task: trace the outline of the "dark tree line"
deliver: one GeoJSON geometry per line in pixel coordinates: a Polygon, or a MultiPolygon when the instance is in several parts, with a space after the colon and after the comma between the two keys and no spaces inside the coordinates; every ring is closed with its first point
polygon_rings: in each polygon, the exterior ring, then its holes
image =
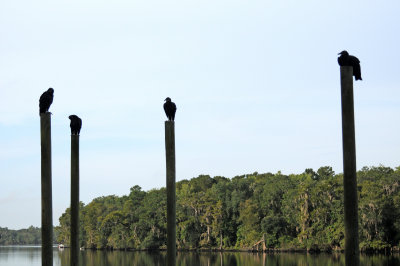
{"type": "MultiPolygon", "coordinates": [[[[317,170],[307,169],[301,174],[284,175],[280,172],[261,174],[256,173],[228,178],[217,176],[212,178],[206,174],[176,183],[177,203],[177,248],[203,248],[242,249],[261,248],[262,245],[253,246],[257,243],[265,243],[266,248],[302,248],[328,250],[344,248],[343,197],[343,175],[334,173],[331,167],[327,166],[317,170]]],[[[141,249],[157,249],[166,247],[166,193],[165,188],[142,191],[138,185],[130,189],[129,195],[120,197],[114,195],[96,198],[86,206],[81,202],[80,214],[81,236],[81,245],[88,248],[141,249]]],[[[400,245],[400,168],[378,167],[363,167],[358,173],[360,245],[363,250],[382,250],[400,245]]],[[[69,209],[59,219],[60,225],[57,229],[59,243],[69,244],[70,221],[69,209]]]]}
{"type": "MultiPolygon", "coordinates": [[[[30,226],[30,227],[26,229],[14,230],[0,227],[0,245],[40,245],[41,243],[41,229],[37,227],[30,226]]],[[[55,240],[54,238],[54,243],[56,243],[55,240]]]]}

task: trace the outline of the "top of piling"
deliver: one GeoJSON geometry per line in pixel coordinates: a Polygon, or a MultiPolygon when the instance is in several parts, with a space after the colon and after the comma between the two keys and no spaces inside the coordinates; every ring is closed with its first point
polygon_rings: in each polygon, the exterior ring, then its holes
{"type": "Polygon", "coordinates": [[[47,111],[48,112],[40,113],[40,117],[49,117],[53,114],[52,113],[47,111]]]}

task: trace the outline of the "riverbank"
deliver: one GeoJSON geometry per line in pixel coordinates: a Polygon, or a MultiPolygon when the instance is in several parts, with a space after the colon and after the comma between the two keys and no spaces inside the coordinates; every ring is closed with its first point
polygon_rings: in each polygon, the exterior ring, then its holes
{"type": "MultiPolygon", "coordinates": [[[[294,248],[268,248],[264,250],[248,249],[237,249],[233,248],[229,249],[209,248],[191,248],[193,249],[185,248],[178,248],[177,251],[182,252],[216,252],[214,253],[223,252],[232,252],[255,253],[296,253],[321,254],[344,253],[344,249],[339,248],[333,249],[316,249],[294,248]]],[[[80,248],[87,250],[97,250],[102,251],[106,250],[113,251],[125,251],[142,252],[140,251],[149,252],[164,252],[168,250],[166,248],[152,249],[145,249],[123,248],[102,248],[100,249],[96,248],[80,248]]],[[[360,254],[382,254],[386,255],[393,254],[400,254],[400,247],[393,247],[393,248],[382,250],[360,250],[360,254]]],[[[70,247],[65,246],[66,249],[70,247]]]]}
{"type": "MultiPolygon", "coordinates": [[[[177,261],[177,265],[207,265],[211,266],[230,265],[242,265],[251,266],[268,265],[272,266],[285,265],[301,266],[304,265],[319,265],[344,266],[344,253],[335,253],[329,254],[323,253],[317,254],[301,253],[297,252],[293,253],[283,253],[285,252],[271,253],[233,252],[224,251],[222,252],[209,252],[203,250],[192,252],[178,252],[176,257],[177,261]]],[[[88,250],[79,252],[80,260],[87,266],[124,265],[139,265],[144,266],[165,265],[166,257],[166,251],[154,252],[142,252],[144,251],[131,252],[103,250],[88,250]]],[[[29,247],[0,247],[0,265],[17,266],[41,266],[41,249],[29,247]]],[[[381,255],[369,255],[361,254],[360,259],[361,265],[400,265],[400,255],[396,254],[387,256],[381,255]]],[[[68,249],[61,251],[55,248],[53,253],[54,265],[70,265],[70,250],[68,249]]]]}

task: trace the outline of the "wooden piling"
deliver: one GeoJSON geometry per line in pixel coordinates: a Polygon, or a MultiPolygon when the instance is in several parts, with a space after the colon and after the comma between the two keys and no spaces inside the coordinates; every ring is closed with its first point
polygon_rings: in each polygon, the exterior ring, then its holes
{"type": "Polygon", "coordinates": [[[359,266],[359,248],[358,225],[358,202],[357,187],[356,164],[355,130],[354,113],[353,84],[353,68],[350,66],[340,66],[341,80],[341,91],[342,113],[342,131],[343,153],[343,167],[344,177],[343,181],[344,185],[344,211],[345,233],[345,261],[347,266],[359,266]]]}
{"type": "Polygon", "coordinates": [[[41,113],[40,116],[41,150],[41,223],[42,245],[42,266],[53,266],[53,234],[52,211],[52,171],[51,148],[51,112],[41,113]]]}
{"type": "Polygon", "coordinates": [[[166,159],[166,180],[167,202],[167,266],[176,266],[176,191],[175,182],[176,178],[175,159],[175,142],[174,121],[165,121],[165,137],[166,159]]]}
{"type": "Polygon", "coordinates": [[[79,135],[71,135],[71,226],[70,230],[71,236],[70,250],[71,260],[71,266],[79,266],[79,249],[80,251],[79,242],[79,135]]]}

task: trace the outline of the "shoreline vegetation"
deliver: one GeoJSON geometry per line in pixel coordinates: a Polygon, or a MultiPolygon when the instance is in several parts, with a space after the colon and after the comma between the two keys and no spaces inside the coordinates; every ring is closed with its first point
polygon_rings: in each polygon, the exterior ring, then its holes
{"type": "MultiPolygon", "coordinates": [[[[263,253],[272,254],[281,253],[318,254],[322,253],[327,254],[337,254],[344,253],[344,249],[326,250],[317,250],[297,248],[286,249],[274,248],[267,248],[266,250],[244,249],[237,249],[233,248],[229,249],[207,248],[194,248],[192,249],[177,249],[177,252],[181,252],[210,253],[225,253],[223,252],[229,253],[233,252],[246,253],[263,253]]],[[[82,247],[81,250],[106,251],[138,252],[147,252],[154,253],[161,252],[165,252],[168,250],[166,248],[152,249],[145,249],[123,248],[86,248],[82,247]]],[[[400,254],[400,247],[394,247],[383,251],[382,250],[370,251],[360,250],[361,254],[367,255],[380,254],[388,255],[393,254],[400,254]]],[[[11,245],[0,245],[0,247],[29,247],[40,248],[42,244],[33,244],[11,245]]],[[[58,249],[69,249],[69,246],[64,246],[58,249]]],[[[57,248],[57,243],[55,243],[53,248],[57,248]]]]}
{"type": "MultiPolygon", "coordinates": [[[[311,249],[297,248],[284,249],[278,248],[267,248],[266,250],[246,249],[237,249],[233,248],[229,249],[207,248],[195,248],[191,249],[177,249],[178,252],[199,252],[197,253],[206,252],[213,252],[217,253],[222,252],[232,252],[255,253],[267,253],[271,254],[278,253],[298,253],[305,254],[303,253],[313,254],[326,253],[324,254],[344,253],[344,249],[322,250],[318,249],[318,250],[311,249]]],[[[136,252],[166,252],[167,250],[166,248],[152,249],[144,249],[122,248],[82,248],[82,250],[92,250],[96,251],[98,250],[113,251],[136,252]]],[[[360,250],[361,254],[369,255],[376,254],[383,254],[387,255],[392,254],[400,254],[400,247],[393,247],[386,250],[360,250]]],[[[70,247],[66,246],[62,247],[67,249],[70,247]]]]}
{"type": "MultiPolygon", "coordinates": [[[[291,250],[326,251],[342,250],[344,245],[343,196],[343,174],[337,174],[328,166],[322,166],[318,170],[306,169],[303,173],[286,175],[280,172],[260,174],[256,172],[229,178],[218,176],[201,175],[189,180],[182,180],[176,183],[176,242],[178,250],[261,250],[291,250]]],[[[153,250],[166,248],[166,188],[144,191],[138,186],[133,186],[129,194],[121,197],[113,195],[96,198],[86,205],[80,204],[80,246],[85,248],[106,249],[118,249],[153,250]]],[[[371,253],[378,252],[387,253],[399,246],[400,240],[400,166],[394,169],[380,165],[376,167],[363,167],[357,174],[358,183],[360,238],[360,248],[362,252],[371,253]]],[[[58,235],[57,241],[65,245],[69,243],[70,210],[66,209],[59,220],[60,226],[56,228],[58,235]]]]}
{"type": "MultiPolygon", "coordinates": [[[[260,174],[256,172],[231,178],[203,175],[176,183],[177,251],[255,252],[307,252],[311,253],[326,252],[343,252],[344,242],[343,199],[343,174],[335,174],[331,167],[325,165],[317,170],[307,169],[301,174],[284,175],[280,172],[260,174]]],[[[130,194],[121,197],[113,195],[96,198],[86,205],[80,202],[80,246],[86,249],[139,251],[161,251],[166,249],[166,192],[165,188],[142,191],[138,185],[130,189],[130,194]]],[[[400,244],[400,166],[394,169],[380,165],[376,167],[364,167],[356,173],[358,181],[360,250],[364,253],[398,253],[400,244]]],[[[55,242],[69,246],[70,235],[70,211],[68,207],[59,219],[60,225],[55,228],[55,242]]],[[[0,237],[0,246],[4,239],[0,237]]]]}
{"type": "Polygon", "coordinates": [[[30,226],[29,228],[25,229],[13,230],[6,227],[4,228],[0,227],[0,246],[17,245],[40,245],[41,243],[41,228],[37,227],[30,226]]]}

